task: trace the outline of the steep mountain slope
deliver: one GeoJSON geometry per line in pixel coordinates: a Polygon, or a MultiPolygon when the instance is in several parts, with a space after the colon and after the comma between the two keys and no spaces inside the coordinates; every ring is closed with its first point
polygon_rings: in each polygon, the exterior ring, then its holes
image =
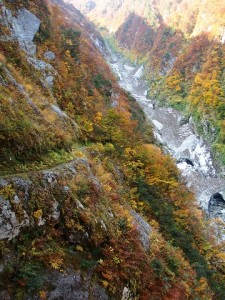
{"type": "Polygon", "coordinates": [[[0,96],[1,132],[0,208],[0,299],[165,299],[225,299],[224,262],[224,246],[216,241],[212,226],[204,221],[205,216],[198,208],[192,195],[181,181],[179,173],[172,160],[153,144],[151,129],[142,111],[133,98],[121,90],[103,57],[108,55],[101,37],[81,13],[70,5],[66,5],[60,0],[50,1],[40,0],[0,1],[0,43],[1,51],[0,96]]]}
{"type": "Polygon", "coordinates": [[[88,15],[89,18],[96,22],[101,26],[105,26],[115,33],[128,16],[133,13],[144,19],[148,24],[153,26],[156,28],[163,22],[168,26],[172,27],[177,30],[180,30],[188,36],[190,35],[194,36],[203,32],[212,32],[213,37],[216,36],[220,37],[224,32],[224,11],[225,13],[224,1],[220,0],[213,3],[207,0],[193,0],[189,1],[185,0],[174,0],[156,1],[152,0],[148,1],[124,0],[108,1],[96,0],[90,1],[68,0],[67,2],[73,3],[79,10],[88,15]],[[111,19],[111,23],[107,21],[111,19]]]}
{"type": "Polygon", "coordinates": [[[220,162],[225,163],[224,128],[224,74],[225,48],[224,43],[225,39],[224,22],[225,5],[223,1],[212,2],[207,0],[191,1],[170,1],[142,1],[139,5],[138,1],[129,0],[108,2],[98,1],[90,1],[94,4],[88,6],[88,0],[81,6],[77,0],[72,1],[97,24],[114,33],[119,45],[134,52],[128,56],[133,59],[142,58],[146,67],[146,77],[149,82],[149,97],[155,99],[164,104],[169,104],[185,111],[188,115],[192,115],[199,132],[209,140],[213,145],[214,154],[220,162]],[[89,6],[93,9],[87,10],[89,6]]]}

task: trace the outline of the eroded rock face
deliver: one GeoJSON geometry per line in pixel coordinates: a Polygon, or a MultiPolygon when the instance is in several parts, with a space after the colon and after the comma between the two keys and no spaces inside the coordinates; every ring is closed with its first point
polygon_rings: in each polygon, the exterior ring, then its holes
{"type": "Polygon", "coordinates": [[[48,51],[44,53],[44,58],[50,61],[55,59],[55,55],[52,51],[48,51]]]}
{"type": "Polygon", "coordinates": [[[59,117],[64,118],[68,118],[67,114],[64,112],[57,106],[53,104],[54,105],[51,105],[52,110],[56,113],[57,113],[59,117]]]}
{"type": "MultiPolygon", "coordinates": [[[[48,284],[50,291],[47,292],[46,296],[48,300],[91,300],[89,299],[98,300],[106,300],[110,299],[105,289],[97,284],[93,282],[92,274],[86,273],[82,273],[78,271],[76,272],[67,269],[67,273],[64,273],[56,271],[49,272],[48,275],[44,276],[45,282],[48,284]]],[[[7,291],[0,291],[0,300],[14,300],[15,298],[10,295],[7,291]]],[[[39,295],[32,295],[32,297],[26,297],[27,300],[40,300],[39,295]]],[[[128,300],[127,298],[124,299],[128,300]]]]}
{"type": "Polygon", "coordinates": [[[32,186],[32,182],[30,180],[26,180],[22,178],[20,178],[16,177],[12,179],[12,185],[16,187],[17,191],[23,194],[23,196],[22,200],[20,195],[20,200],[26,201],[26,203],[29,199],[30,189],[31,191],[32,186]]]}
{"type": "Polygon", "coordinates": [[[21,221],[18,219],[14,211],[13,211],[11,203],[7,200],[4,197],[0,196],[0,240],[4,239],[8,239],[10,240],[15,237],[19,234],[21,228],[29,225],[29,220],[28,216],[24,210],[23,211],[24,216],[23,217],[21,221]]]}
{"type": "Polygon", "coordinates": [[[20,44],[20,47],[26,51],[31,54],[35,54],[36,50],[36,47],[33,41],[35,35],[39,29],[41,22],[36,16],[27,10],[27,9],[24,8],[19,10],[16,18],[13,18],[12,26],[13,32],[20,44]]]}
{"type": "Polygon", "coordinates": [[[225,29],[223,29],[223,31],[221,35],[221,43],[224,44],[225,44],[225,29]]]}
{"type": "Polygon", "coordinates": [[[130,211],[132,212],[130,212],[134,219],[134,224],[135,224],[140,235],[140,240],[143,246],[146,251],[149,249],[150,245],[150,237],[149,237],[152,231],[151,227],[150,226],[141,216],[133,210],[130,211]]]}
{"type": "Polygon", "coordinates": [[[104,288],[103,288],[96,284],[92,284],[91,280],[91,276],[87,276],[86,280],[82,279],[80,272],[73,272],[67,275],[65,275],[58,273],[51,274],[51,279],[49,276],[49,283],[55,288],[49,293],[48,298],[50,300],[56,300],[60,299],[69,300],[86,300],[93,299],[104,300],[108,300],[109,298],[104,288]]]}
{"type": "Polygon", "coordinates": [[[97,48],[102,54],[105,58],[106,57],[109,55],[106,48],[104,41],[104,40],[93,34],[90,34],[90,37],[93,42],[97,48]]]}
{"type": "MultiPolygon", "coordinates": [[[[4,41],[14,40],[18,42],[21,49],[27,53],[27,61],[37,70],[41,70],[43,78],[41,80],[44,86],[51,89],[53,86],[54,78],[57,74],[54,68],[50,64],[36,58],[36,46],[34,42],[33,42],[35,35],[38,31],[41,23],[40,19],[33,14],[25,8],[19,9],[14,17],[11,10],[2,5],[0,12],[0,24],[9,29],[10,35],[0,36],[0,39],[4,41]]],[[[55,59],[55,53],[49,51],[44,54],[44,58],[50,61],[55,59]]]]}
{"type": "Polygon", "coordinates": [[[164,57],[163,62],[163,66],[161,72],[159,73],[163,76],[167,75],[172,69],[176,61],[176,57],[173,57],[171,53],[169,53],[169,57],[167,58],[168,57],[164,57]]]}
{"type": "Polygon", "coordinates": [[[15,39],[19,42],[20,48],[27,52],[28,54],[33,55],[36,53],[36,47],[33,41],[35,35],[39,29],[41,22],[36,16],[27,10],[28,9],[23,8],[19,10],[18,11],[16,16],[13,16],[11,11],[3,6],[2,9],[2,21],[4,25],[10,29],[11,33],[11,39],[15,39]]]}
{"type": "MultiPolygon", "coordinates": [[[[54,198],[45,204],[49,209],[48,213],[42,215],[42,211],[40,208],[40,216],[34,216],[35,207],[31,212],[29,209],[29,204],[35,191],[40,193],[42,187],[50,196],[56,188],[61,193],[69,193],[69,188],[58,183],[63,179],[67,180],[74,178],[78,175],[77,169],[82,168],[86,175],[88,180],[96,185],[96,193],[100,192],[99,187],[100,185],[94,176],[90,167],[87,159],[81,158],[83,159],[78,158],[70,162],[60,165],[52,169],[41,171],[36,179],[35,175],[30,174],[30,180],[17,177],[12,177],[6,180],[0,177],[0,240],[8,239],[9,240],[16,237],[20,234],[22,228],[27,227],[30,229],[35,227],[33,226],[43,226],[49,222],[56,224],[60,222],[61,213],[59,199],[54,198]]],[[[77,210],[84,210],[85,208],[79,200],[77,200],[77,210]]],[[[78,237],[71,232],[71,240],[78,242],[77,241],[78,237]]],[[[79,238],[83,239],[87,239],[88,237],[85,233],[79,238]]]]}
{"type": "Polygon", "coordinates": [[[224,215],[225,211],[225,201],[223,196],[222,193],[214,193],[210,198],[208,206],[208,209],[210,217],[222,217],[224,215]]]}
{"type": "Polygon", "coordinates": [[[130,288],[125,287],[124,288],[121,300],[132,300],[133,298],[130,290],[128,289],[130,288]]]}
{"type": "Polygon", "coordinates": [[[51,64],[45,62],[36,58],[37,57],[28,57],[27,59],[30,64],[37,70],[41,71],[43,75],[44,78],[41,80],[44,86],[47,87],[52,88],[53,86],[54,80],[54,76],[58,75],[57,74],[57,73],[54,68],[53,68],[51,64]]]}
{"type": "Polygon", "coordinates": [[[190,115],[186,116],[182,116],[178,118],[178,125],[181,126],[185,125],[189,123],[190,115]]]}
{"type": "Polygon", "coordinates": [[[194,166],[194,164],[190,159],[186,158],[179,158],[177,161],[177,163],[183,163],[184,162],[189,165],[194,166]]]}

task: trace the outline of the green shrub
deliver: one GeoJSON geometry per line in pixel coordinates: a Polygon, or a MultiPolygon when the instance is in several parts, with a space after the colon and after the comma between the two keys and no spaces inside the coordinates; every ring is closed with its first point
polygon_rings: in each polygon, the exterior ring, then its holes
{"type": "Polygon", "coordinates": [[[25,285],[25,287],[29,294],[30,293],[31,293],[38,290],[42,287],[44,280],[42,272],[42,269],[40,265],[36,264],[33,262],[26,262],[18,268],[18,269],[15,276],[15,281],[17,281],[21,285],[25,285]]]}

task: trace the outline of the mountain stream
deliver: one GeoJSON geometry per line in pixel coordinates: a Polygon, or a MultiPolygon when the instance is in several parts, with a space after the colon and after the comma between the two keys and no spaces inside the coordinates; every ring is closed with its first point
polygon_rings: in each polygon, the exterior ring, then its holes
{"type": "Polygon", "coordinates": [[[172,108],[166,107],[158,107],[155,102],[147,98],[147,93],[148,89],[146,83],[142,78],[144,67],[134,67],[126,64],[122,58],[118,58],[115,54],[111,53],[110,65],[114,72],[118,76],[120,86],[131,94],[138,102],[153,125],[153,129],[155,137],[162,145],[165,151],[177,160],[177,167],[179,168],[188,188],[196,195],[199,207],[205,210],[212,217],[219,217],[225,221],[225,179],[217,174],[210,148],[204,140],[195,132],[193,124],[189,120],[185,120],[184,116],[178,111],[172,108]],[[208,203],[210,199],[211,204],[208,203]]]}

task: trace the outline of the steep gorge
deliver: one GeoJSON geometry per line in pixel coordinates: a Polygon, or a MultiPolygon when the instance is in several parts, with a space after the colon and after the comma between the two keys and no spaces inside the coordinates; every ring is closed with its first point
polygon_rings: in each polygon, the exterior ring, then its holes
{"type": "Polygon", "coordinates": [[[119,45],[133,61],[142,60],[145,64],[145,75],[149,85],[149,98],[157,101],[163,105],[170,105],[182,110],[188,115],[192,116],[200,134],[213,144],[213,151],[216,158],[220,163],[224,164],[224,95],[225,91],[224,74],[224,36],[224,17],[225,8],[224,1],[211,2],[206,0],[192,1],[169,1],[144,1],[140,3],[134,0],[118,1],[93,1],[92,9],[86,10],[87,0],[81,5],[79,1],[73,0],[76,5],[94,22],[100,27],[105,28],[114,35],[119,45]]]}
{"type": "MultiPolygon", "coordinates": [[[[119,87],[117,80],[104,59],[109,54],[101,37],[90,22],[75,8],[59,0],[51,1],[40,0],[0,1],[0,45],[1,49],[0,80],[1,125],[0,129],[1,153],[0,187],[0,298],[5,299],[144,299],[224,299],[225,284],[224,273],[224,246],[215,236],[214,227],[207,223],[193,196],[185,186],[173,160],[156,145],[151,126],[134,98],[119,87]]],[[[117,11],[124,1],[114,2],[117,11]]],[[[88,12],[95,6],[93,1],[89,1],[88,12]]]]}

